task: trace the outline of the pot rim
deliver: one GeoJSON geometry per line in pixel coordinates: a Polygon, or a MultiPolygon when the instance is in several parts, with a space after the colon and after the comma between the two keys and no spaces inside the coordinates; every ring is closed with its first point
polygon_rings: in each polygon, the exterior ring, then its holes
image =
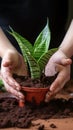
{"type": "Polygon", "coordinates": [[[22,90],[27,91],[35,91],[40,92],[41,91],[45,91],[49,90],[49,87],[47,87],[41,88],[43,87],[38,88],[32,87],[24,87],[26,86],[22,87],[22,90]]]}

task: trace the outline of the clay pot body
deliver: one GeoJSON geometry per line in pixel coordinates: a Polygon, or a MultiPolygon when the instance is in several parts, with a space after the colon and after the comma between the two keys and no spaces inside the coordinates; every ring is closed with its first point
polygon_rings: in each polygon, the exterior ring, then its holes
{"type": "Polygon", "coordinates": [[[24,91],[25,95],[25,103],[26,101],[31,102],[36,101],[34,102],[38,105],[42,102],[44,101],[46,93],[49,91],[49,87],[41,88],[27,87],[22,87],[22,91],[24,91]]]}

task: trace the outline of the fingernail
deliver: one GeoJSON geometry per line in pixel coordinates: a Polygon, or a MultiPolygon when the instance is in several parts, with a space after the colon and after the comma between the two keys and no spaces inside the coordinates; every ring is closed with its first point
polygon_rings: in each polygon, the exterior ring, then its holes
{"type": "Polygon", "coordinates": [[[19,91],[21,88],[18,83],[15,83],[16,89],[17,90],[19,91]]]}
{"type": "Polygon", "coordinates": [[[46,95],[45,102],[49,102],[50,98],[50,93],[47,93],[46,95]]]}
{"type": "Polygon", "coordinates": [[[20,92],[19,94],[19,98],[22,99],[24,99],[24,94],[23,96],[20,92]]]}
{"type": "Polygon", "coordinates": [[[20,88],[21,87],[16,87],[16,91],[17,89],[19,92],[20,88]]]}
{"type": "Polygon", "coordinates": [[[19,84],[15,82],[15,86],[19,86],[19,84]]]}
{"type": "Polygon", "coordinates": [[[53,92],[55,89],[53,85],[50,87],[50,91],[53,92]]]}
{"type": "Polygon", "coordinates": [[[49,99],[46,98],[45,101],[46,103],[49,102],[49,99]]]}

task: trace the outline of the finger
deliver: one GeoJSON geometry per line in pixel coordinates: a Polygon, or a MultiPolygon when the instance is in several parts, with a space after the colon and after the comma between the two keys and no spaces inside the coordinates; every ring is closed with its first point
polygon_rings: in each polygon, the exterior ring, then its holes
{"type": "Polygon", "coordinates": [[[24,99],[24,95],[22,93],[11,87],[4,81],[3,80],[4,84],[4,85],[7,91],[14,95],[17,99],[19,99],[23,100],[24,99]]]}
{"type": "Polygon", "coordinates": [[[57,77],[53,83],[52,84],[50,88],[50,91],[54,91],[54,93],[58,92],[61,88],[62,89],[65,84],[70,78],[70,74],[65,71],[67,70],[62,70],[57,76],[57,77]]]}
{"type": "Polygon", "coordinates": [[[62,65],[68,65],[72,64],[72,60],[70,59],[62,59],[61,62],[62,65]]]}
{"type": "Polygon", "coordinates": [[[52,85],[50,86],[50,92],[49,92],[46,94],[45,100],[46,102],[50,101],[63,87],[65,84],[70,79],[70,74],[69,74],[69,71],[67,72],[67,70],[69,70],[71,68],[68,66],[67,68],[66,67],[61,67],[61,66],[59,66],[60,68],[59,69],[63,69],[63,70],[61,70],[61,72],[58,75],[54,82],[52,83],[52,85]],[[66,70],[66,69],[68,69],[66,70]],[[67,76],[68,75],[68,76],[67,76]]]}
{"type": "Polygon", "coordinates": [[[8,61],[3,61],[2,65],[5,67],[7,67],[11,65],[12,64],[10,60],[6,60],[8,61]]]}
{"type": "Polygon", "coordinates": [[[20,90],[21,88],[21,86],[17,83],[15,79],[14,80],[12,76],[8,71],[7,73],[2,75],[2,78],[8,85],[17,90],[20,90]]]}
{"type": "Polygon", "coordinates": [[[54,98],[55,94],[53,92],[49,91],[48,91],[45,97],[45,102],[48,102],[54,98]]]}
{"type": "Polygon", "coordinates": [[[6,80],[7,84],[13,88],[19,91],[20,89],[21,91],[21,86],[12,78],[14,77],[8,77],[6,80]]]}

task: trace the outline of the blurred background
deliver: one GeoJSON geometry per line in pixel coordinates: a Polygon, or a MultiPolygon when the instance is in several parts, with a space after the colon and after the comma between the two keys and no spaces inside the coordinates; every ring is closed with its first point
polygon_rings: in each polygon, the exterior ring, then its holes
{"type": "MultiPolygon", "coordinates": [[[[60,45],[63,39],[68,28],[73,17],[73,0],[0,0],[0,25],[7,36],[11,42],[17,49],[20,53],[20,49],[18,45],[14,39],[7,33],[7,30],[9,30],[9,26],[10,26],[16,31],[31,42],[33,45],[35,40],[35,39],[45,26],[47,21],[47,16],[49,19],[49,24],[51,32],[51,39],[50,48],[57,47],[60,45]]],[[[73,67],[70,68],[73,70],[73,67]]]]}

